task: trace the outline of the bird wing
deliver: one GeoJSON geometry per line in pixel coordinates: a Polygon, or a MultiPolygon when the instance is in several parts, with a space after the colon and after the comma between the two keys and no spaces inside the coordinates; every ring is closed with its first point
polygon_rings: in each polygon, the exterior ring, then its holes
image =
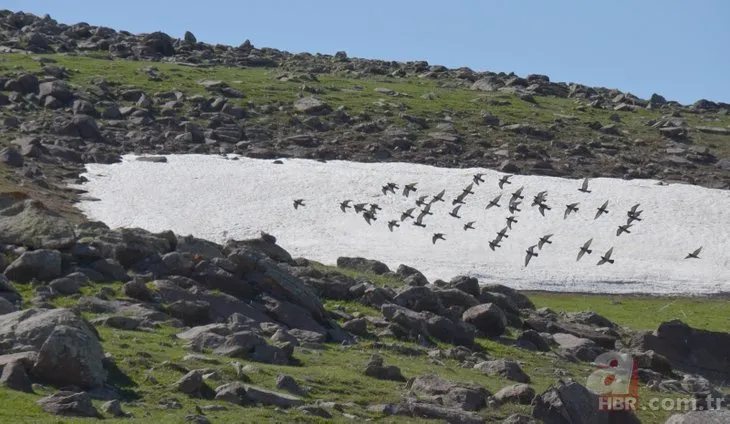
{"type": "Polygon", "coordinates": [[[467,192],[468,192],[472,190],[474,184],[472,183],[471,183],[463,190],[467,192]]]}
{"type": "Polygon", "coordinates": [[[445,193],[445,189],[442,190],[442,191],[438,193],[436,197],[441,198],[443,197],[445,193]]]}
{"type": "Polygon", "coordinates": [[[582,185],[582,190],[586,190],[588,186],[588,178],[584,178],[582,185]]]}
{"type": "Polygon", "coordinates": [[[613,247],[612,247],[606,252],[605,257],[606,259],[610,259],[611,255],[612,255],[613,247]]]}
{"type": "Polygon", "coordinates": [[[564,219],[567,218],[567,217],[570,213],[572,209],[571,209],[569,205],[565,207],[567,208],[566,209],[564,215],[564,219]]]}
{"type": "Polygon", "coordinates": [[[630,210],[632,214],[636,212],[637,208],[641,205],[639,204],[635,204],[635,206],[634,204],[630,210]]]}
{"type": "Polygon", "coordinates": [[[593,239],[592,238],[588,240],[583,246],[584,249],[588,249],[591,244],[593,239]]]}
{"type": "Polygon", "coordinates": [[[693,254],[694,255],[696,256],[697,255],[701,252],[702,248],[703,247],[700,247],[694,251],[693,254]]]}
{"type": "Polygon", "coordinates": [[[452,215],[453,214],[455,215],[458,214],[459,208],[460,210],[461,205],[457,205],[452,211],[452,215]]]}
{"type": "Polygon", "coordinates": [[[582,248],[578,253],[576,261],[579,261],[581,259],[585,252],[582,248]]]}
{"type": "Polygon", "coordinates": [[[601,209],[605,209],[608,205],[609,203],[608,199],[601,207],[601,209]]]}
{"type": "Polygon", "coordinates": [[[427,214],[429,211],[430,213],[431,203],[430,203],[426,204],[426,205],[422,211],[425,214],[427,214]]]}

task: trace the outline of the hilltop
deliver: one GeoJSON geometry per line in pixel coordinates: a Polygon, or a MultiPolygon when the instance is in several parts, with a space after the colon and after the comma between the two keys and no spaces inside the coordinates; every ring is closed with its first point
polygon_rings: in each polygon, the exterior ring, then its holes
{"type": "MultiPolygon", "coordinates": [[[[0,422],[88,422],[92,416],[112,422],[318,422],[401,422],[608,423],[661,423],[682,410],[642,410],[632,413],[598,411],[597,397],[585,387],[596,357],[612,349],[629,353],[637,360],[640,399],[671,397],[684,400],[727,399],[729,335],[725,299],[598,296],[520,292],[497,282],[457,275],[447,281],[429,279],[407,263],[394,268],[366,258],[339,256],[335,267],[290,255],[271,234],[219,243],[169,231],[155,233],[137,228],[114,228],[86,219],[74,205],[85,192],[67,185],[84,182],[85,163],[117,164],[123,154],[235,153],[254,158],[342,159],[363,162],[406,162],[458,168],[483,167],[508,173],[573,177],[653,178],[721,189],[730,189],[730,104],[704,100],[685,106],[656,95],[647,100],[617,90],[553,82],[547,76],[478,72],[465,68],[451,69],[422,62],[394,62],[351,58],[347,55],[295,54],[245,43],[235,47],[201,43],[189,32],[180,40],[159,32],[138,34],[81,23],[69,25],[26,13],[0,11],[0,338],[0,422]]],[[[709,411],[671,417],[672,424],[727,419],[727,411],[709,411]]]]}

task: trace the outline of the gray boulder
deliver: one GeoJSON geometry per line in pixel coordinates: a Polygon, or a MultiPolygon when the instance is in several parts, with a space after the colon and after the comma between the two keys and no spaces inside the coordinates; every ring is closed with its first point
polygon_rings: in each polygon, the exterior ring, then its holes
{"type": "Polygon", "coordinates": [[[675,414],[669,417],[665,424],[723,424],[730,423],[730,410],[726,409],[716,409],[714,410],[692,411],[682,414],[675,414]]]}
{"type": "Polygon", "coordinates": [[[35,402],[46,412],[56,415],[74,417],[87,417],[102,418],[101,414],[96,409],[93,405],[91,398],[88,393],[84,392],[77,393],[68,391],[61,391],[45,397],[35,402]]]}
{"type": "Polygon", "coordinates": [[[34,279],[42,281],[50,281],[62,275],[62,258],[61,253],[55,250],[41,249],[40,250],[26,251],[6,268],[4,274],[9,280],[26,283],[34,279]]]}
{"type": "Polygon", "coordinates": [[[503,359],[498,359],[496,360],[484,361],[474,365],[474,368],[489,376],[498,376],[521,383],[529,383],[530,379],[515,361],[503,359]]]}
{"type": "Polygon", "coordinates": [[[345,268],[357,270],[365,272],[369,272],[380,275],[390,272],[390,270],[387,265],[380,261],[368,259],[360,257],[338,257],[337,262],[337,266],[341,268],[345,268]]]}
{"type": "Polygon", "coordinates": [[[599,409],[598,397],[583,386],[576,382],[559,382],[548,389],[534,399],[532,416],[545,424],[598,424],[621,423],[631,424],[639,422],[633,414],[621,411],[611,412],[599,409]]]}
{"type": "Polygon", "coordinates": [[[501,335],[505,332],[507,325],[507,320],[503,311],[496,304],[487,303],[475,306],[468,309],[463,313],[462,318],[464,321],[474,326],[479,331],[488,337],[497,337],[501,335]]]}
{"type": "Polygon", "coordinates": [[[26,194],[18,192],[0,193],[0,243],[26,246],[35,249],[45,248],[50,249],[61,249],[72,244],[75,236],[73,226],[64,218],[49,209],[38,200],[30,199],[26,194]]]}

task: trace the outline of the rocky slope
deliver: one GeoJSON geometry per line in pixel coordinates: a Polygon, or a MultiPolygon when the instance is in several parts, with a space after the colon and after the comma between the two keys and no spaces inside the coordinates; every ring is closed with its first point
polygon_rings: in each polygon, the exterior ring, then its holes
{"type": "MultiPolygon", "coordinates": [[[[65,188],[66,181],[77,180],[85,162],[114,163],[122,153],[240,153],[258,158],[293,157],[371,161],[398,160],[438,165],[497,167],[507,172],[573,176],[651,177],[727,188],[730,181],[730,105],[703,100],[686,107],[653,95],[648,101],[614,90],[551,82],[543,75],[519,76],[433,66],[423,62],[397,63],[325,55],[293,54],[246,44],[236,47],[200,44],[191,33],[179,41],[161,33],[137,35],[85,24],[68,25],[28,14],[1,11],[0,16],[0,164],[0,272],[0,400],[0,421],[58,422],[52,415],[163,422],[304,421],[422,422],[427,419],[451,422],[559,423],[664,422],[672,411],[630,414],[598,412],[596,398],[583,386],[597,355],[612,349],[630,352],[639,360],[640,395],[725,398],[730,333],[693,328],[679,321],[663,322],[655,332],[634,331],[592,312],[568,314],[535,307],[530,298],[507,287],[458,276],[448,282],[426,280],[418,271],[403,264],[393,273],[386,265],[361,258],[340,258],[337,269],[290,256],[271,235],[222,245],[170,232],[155,234],[138,229],[111,230],[101,223],[85,221],[72,206],[80,193],[65,188]]],[[[670,418],[672,423],[722,421],[724,411],[706,411],[670,418]]]]}

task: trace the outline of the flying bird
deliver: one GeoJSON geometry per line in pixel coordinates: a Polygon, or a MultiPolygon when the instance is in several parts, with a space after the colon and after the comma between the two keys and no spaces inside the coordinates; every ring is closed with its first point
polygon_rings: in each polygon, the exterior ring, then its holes
{"type": "Polygon", "coordinates": [[[628,234],[632,233],[628,230],[632,225],[629,223],[625,224],[627,225],[619,225],[618,229],[616,233],[616,236],[620,236],[624,232],[628,234]]]}
{"type": "Polygon", "coordinates": [[[421,212],[417,217],[413,224],[413,225],[425,228],[427,226],[422,222],[425,216],[427,216],[427,212],[421,211],[421,212]]]}
{"type": "Polygon", "coordinates": [[[427,203],[424,207],[422,211],[421,212],[426,215],[433,215],[433,212],[430,212],[431,206],[432,205],[431,203],[427,203]]]}
{"type": "Polygon", "coordinates": [[[369,225],[371,225],[371,221],[377,221],[377,219],[374,214],[373,212],[368,211],[364,211],[363,213],[363,217],[368,224],[369,225]]]}
{"type": "Polygon", "coordinates": [[[510,202],[508,209],[509,209],[510,213],[514,214],[515,212],[519,212],[522,210],[517,207],[522,203],[520,201],[516,201],[514,202],[510,202]]]}
{"type": "Polygon", "coordinates": [[[507,223],[507,227],[511,230],[512,229],[511,225],[512,223],[516,223],[518,222],[516,218],[514,216],[510,216],[506,218],[507,223]]]}
{"type": "Polygon", "coordinates": [[[478,185],[482,182],[484,182],[483,176],[485,175],[482,173],[478,173],[473,176],[473,182],[478,185]]]}
{"type": "Polygon", "coordinates": [[[474,183],[471,183],[461,191],[464,193],[467,194],[474,194],[474,192],[472,190],[474,183]]]}
{"type": "Polygon", "coordinates": [[[389,221],[388,222],[388,227],[391,232],[392,232],[394,227],[400,227],[400,226],[397,220],[391,220],[389,221]]]}
{"type": "Polygon", "coordinates": [[[507,234],[507,227],[504,228],[498,232],[497,231],[497,235],[496,239],[498,243],[502,238],[509,238],[509,236],[507,234]]]}
{"type": "Polygon", "coordinates": [[[549,234],[542,237],[540,237],[538,244],[538,249],[540,249],[541,250],[544,244],[552,244],[552,242],[548,240],[553,236],[553,234],[549,234]]]}
{"type": "Polygon", "coordinates": [[[589,191],[588,188],[588,183],[589,179],[588,178],[584,178],[581,188],[580,188],[577,190],[586,193],[591,193],[590,189],[589,191]]]}
{"type": "Polygon", "coordinates": [[[458,214],[461,205],[457,205],[449,214],[450,215],[453,217],[458,219],[461,218],[458,214]]]}
{"type": "Polygon", "coordinates": [[[540,205],[540,204],[545,202],[547,197],[547,191],[541,191],[534,196],[532,205],[530,206],[535,206],[540,205]]]}
{"type": "Polygon", "coordinates": [[[601,265],[607,262],[611,264],[613,264],[615,260],[611,259],[610,258],[613,250],[612,246],[601,258],[597,263],[597,265],[601,265]]]}
{"type": "Polygon", "coordinates": [[[486,209],[490,209],[492,207],[500,207],[499,203],[498,203],[502,196],[502,194],[500,194],[490,201],[486,207],[486,209]]]}
{"type": "Polygon", "coordinates": [[[347,211],[345,210],[352,207],[348,205],[353,201],[351,200],[346,200],[340,203],[340,209],[341,209],[343,213],[347,211]]]}
{"type": "Polygon", "coordinates": [[[498,185],[500,189],[503,189],[503,185],[506,184],[513,184],[508,180],[513,176],[511,175],[504,175],[504,176],[500,178],[498,185]]]}
{"type": "Polygon", "coordinates": [[[379,206],[380,205],[374,204],[370,204],[370,210],[374,215],[375,211],[382,210],[379,206]]]}
{"type": "Polygon", "coordinates": [[[465,204],[464,199],[468,194],[469,193],[465,191],[463,192],[457,196],[457,198],[452,201],[452,205],[461,204],[465,204]]]}
{"type": "Polygon", "coordinates": [[[641,210],[637,211],[637,209],[640,204],[635,204],[628,212],[627,210],[628,222],[629,224],[634,221],[641,221],[643,220],[639,217],[643,211],[644,210],[641,210]]]}
{"type": "Polygon", "coordinates": [[[542,203],[542,202],[538,204],[539,208],[539,211],[542,216],[545,216],[544,213],[545,210],[551,210],[551,206],[550,208],[546,203],[542,203]]]}
{"type": "Polygon", "coordinates": [[[608,200],[599,208],[597,208],[598,211],[595,216],[594,219],[597,219],[601,214],[608,213],[608,210],[606,209],[608,205],[609,201],[608,200]]]}
{"type": "Polygon", "coordinates": [[[521,194],[524,188],[525,187],[520,187],[519,189],[512,193],[511,197],[510,202],[513,202],[518,199],[524,199],[524,196],[521,194]]]}
{"type": "Polygon", "coordinates": [[[702,249],[702,247],[700,247],[693,252],[688,254],[685,258],[685,259],[692,258],[699,259],[699,256],[698,256],[702,249]]]}
{"type": "Polygon", "coordinates": [[[304,199],[295,199],[293,203],[294,208],[297,209],[298,209],[299,206],[306,206],[304,203],[304,199]]]}
{"type": "Polygon", "coordinates": [[[431,202],[435,202],[439,201],[444,202],[443,197],[445,194],[445,189],[444,189],[435,196],[433,198],[431,202]]]}
{"type": "Polygon", "coordinates": [[[525,268],[529,263],[530,259],[534,256],[536,257],[539,255],[538,254],[534,252],[535,245],[531,246],[526,250],[526,252],[527,254],[525,260],[525,268]]]}
{"type": "Polygon", "coordinates": [[[501,246],[498,239],[496,239],[489,242],[489,246],[491,250],[495,251],[495,247],[501,247],[501,246]]]}
{"type": "Polygon", "coordinates": [[[406,197],[408,197],[409,193],[417,191],[416,185],[418,184],[416,183],[410,183],[405,185],[402,194],[406,197]]]}
{"type": "Polygon", "coordinates": [[[566,204],[566,209],[564,215],[564,219],[566,219],[568,215],[572,212],[576,212],[580,209],[577,206],[580,204],[578,203],[572,203],[567,205],[566,204]]]}
{"type": "Polygon", "coordinates": [[[436,240],[446,240],[443,233],[434,233],[433,237],[432,238],[432,243],[435,244],[436,242],[436,240]]]}
{"type": "Polygon", "coordinates": [[[590,254],[593,252],[589,248],[591,244],[593,239],[591,238],[581,247],[577,257],[576,262],[580,260],[585,253],[590,254]]]}
{"type": "Polygon", "coordinates": [[[408,218],[414,219],[413,218],[412,212],[415,210],[415,207],[408,209],[401,214],[401,221],[403,221],[408,218]]]}
{"type": "Polygon", "coordinates": [[[357,214],[358,213],[365,211],[365,207],[367,206],[367,203],[359,203],[354,205],[354,210],[357,214]]]}
{"type": "Polygon", "coordinates": [[[393,192],[391,193],[395,194],[395,189],[399,187],[396,184],[392,183],[387,183],[386,185],[382,186],[381,190],[384,196],[385,195],[386,195],[388,191],[393,192]]]}
{"type": "Polygon", "coordinates": [[[474,229],[474,227],[475,221],[470,221],[465,224],[464,227],[463,227],[465,231],[470,229],[474,229]]]}
{"type": "Polygon", "coordinates": [[[423,195],[418,198],[416,202],[416,206],[422,206],[426,205],[426,198],[429,196],[427,195],[423,195]]]}

